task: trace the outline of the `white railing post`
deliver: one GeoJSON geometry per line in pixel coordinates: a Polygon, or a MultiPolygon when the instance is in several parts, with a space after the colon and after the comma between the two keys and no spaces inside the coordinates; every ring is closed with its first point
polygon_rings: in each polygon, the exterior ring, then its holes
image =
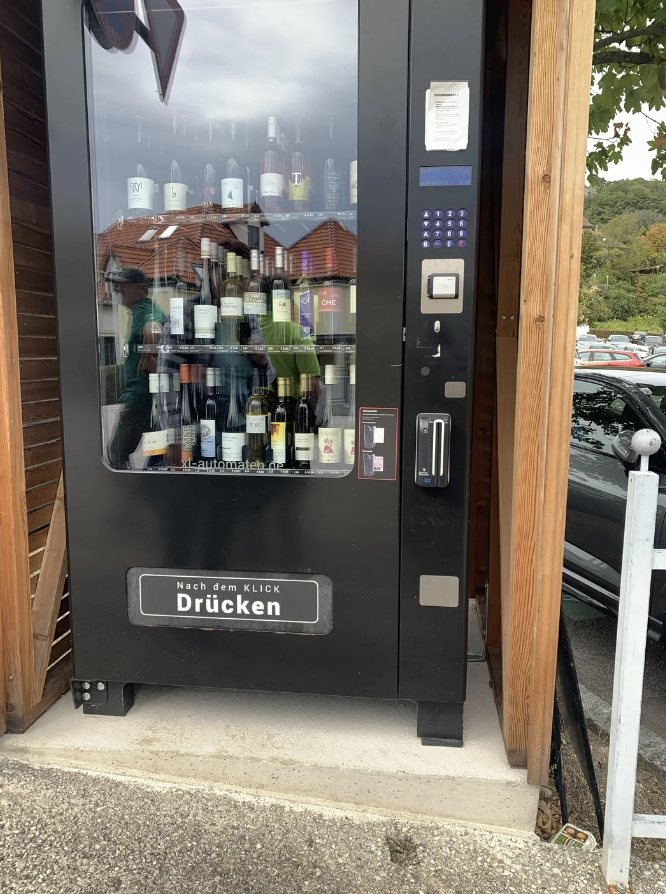
{"type": "Polygon", "coordinates": [[[601,867],[606,882],[621,891],[628,886],[634,815],[634,805],[645,656],[649,611],[659,477],[648,470],[648,457],[659,449],[661,442],[656,432],[645,430],[635,433],[631,446],[641,457],[641,470],[629,473],[614,678],[608,775],[605,811],[605,831],[601,867]]]}

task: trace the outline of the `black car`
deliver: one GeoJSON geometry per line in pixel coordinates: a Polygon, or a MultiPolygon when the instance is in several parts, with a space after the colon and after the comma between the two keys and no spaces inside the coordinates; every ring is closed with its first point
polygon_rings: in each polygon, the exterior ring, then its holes
{"type": "MultiPolygon", "coordinates": [[[[666,370],[650,369],[610,369],[587,371],[575,370],[564,560],[563,591],[608,613],[617,615],[619,595],[628,472],[638,467],[638,458],[629,447],[632,433],[643,428],[655,429],[662,439],[662,447],[650,460],[650,469],[659,474],[660,480],[655,547],[666,548],[666,370]]],[[[649,635],[656,639],[662,638],[666,608],[666,571],[655,571],[652,576],[649,635]]]]}

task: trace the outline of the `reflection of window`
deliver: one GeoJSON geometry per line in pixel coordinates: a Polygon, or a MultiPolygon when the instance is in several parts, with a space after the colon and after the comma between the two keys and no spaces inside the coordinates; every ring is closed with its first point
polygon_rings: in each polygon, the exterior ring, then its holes
{"type": "Polygon", "coordinates": [[[588,448],[612,456],[611,443],[620,431],[627,430],[636,431],[646,426],[623,394],[614,388],[583,381],[576,381],[574,385],[571,438],[571,443],[575,446],[588,448]]]}

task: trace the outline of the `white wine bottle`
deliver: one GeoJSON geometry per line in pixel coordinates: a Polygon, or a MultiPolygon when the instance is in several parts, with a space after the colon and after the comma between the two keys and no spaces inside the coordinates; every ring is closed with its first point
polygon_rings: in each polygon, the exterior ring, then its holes
{"type": "Polygon", "coordinates": [[[342,456],[342,428],[334,424],[334,411],[332,397],[332,388],[337,382],[337,367],[333,364],[324,366],[325,397],[318,433],[318,454],[319,462],[326,464],[340,464],[342,456]]]}
{"type": "Polygon", "coordinates": [[[243,305],[244,301],[243,285],[237,275],[237,267],[240,260],[234,252],[227,252],[227,277],[221,285],[220,306],[220,316],[221,344],[226,345],[239,345],[239,325],[244,315],[243,305]]]}
{"type": "Polygon", "coordinates": [[[170,182],[164,183],[164,208],[165,212],[186,210],[187,206],[187,197],[188,187],[184,180],[181,168],[179,164],[176,160],[172,160],[170,167],[170,182]]]}
{"type": "Polygon", "coordinates": [[[256,468],[264,468],[266,464],[269,435],[270,416],[268,402],[261,384],[261,372],[255,367],[253,374],[253,389],[246,406],[246,427],[248,451],[248,461],[256,468]]]}

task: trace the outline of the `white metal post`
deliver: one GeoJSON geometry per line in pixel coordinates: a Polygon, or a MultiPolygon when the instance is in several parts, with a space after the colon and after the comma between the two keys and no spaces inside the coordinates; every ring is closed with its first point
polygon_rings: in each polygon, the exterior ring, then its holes
{"type": "MultiPolygon", "coordinates": [[[[659,476],[642,470],[629,473],[614,678],[609,761],[605,816],[605,832],[601,867],[606,883],[621,886],[628,886],[634,814],[634,804],[646,643],[648,623],[659,476]]],[[[642,469],[647,469],[647,456],[643,455],[642,469]]]]}

